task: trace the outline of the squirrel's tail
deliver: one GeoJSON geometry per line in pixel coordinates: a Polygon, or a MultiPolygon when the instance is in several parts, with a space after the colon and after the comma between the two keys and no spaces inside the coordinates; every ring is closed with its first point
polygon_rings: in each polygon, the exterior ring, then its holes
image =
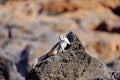
{"type": "Polygon", "coordinates": [[[48,58],[49,57],[51,57],[47,54],[45,55],[44,55],[40,57],[39,56],[38,62],[42,61],[48,58]]]}

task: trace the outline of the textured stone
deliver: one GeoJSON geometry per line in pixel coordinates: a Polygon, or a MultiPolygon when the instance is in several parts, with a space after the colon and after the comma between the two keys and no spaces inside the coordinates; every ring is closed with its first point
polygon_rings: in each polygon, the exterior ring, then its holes
{"type": "MultiPolygon", "coordinates": [[[[67,36],[71,43],[71,45],[68,45],[66,49],[66,52],[61,53],[63,52],[56,54],[58,55],[52,56],[44,60],[37,63],[37,64],[30,72],[26,77],[26,80],[35,80],[33,79],[38,80],[67,80],[65,79],[70,80],[95,80],[99,78],[107,80],[110,79],[115,80],[115,78],[108,75],[112,75],[109,73],[111,72],[103,63],[92,57],[87,54],[84,47],[83,46],[81,42],[78,38],[74,33],[70,32],[67,36]]],[[[120,75],[116,73],[117,77],[117,79],[120,79],[119,77],[120,75]]]]}

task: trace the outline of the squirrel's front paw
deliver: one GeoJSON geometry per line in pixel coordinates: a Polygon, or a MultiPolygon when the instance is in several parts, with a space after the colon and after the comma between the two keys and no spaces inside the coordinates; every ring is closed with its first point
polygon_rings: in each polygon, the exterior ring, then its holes
{"type": "Polygon", "coordinates": [[[62,52],[65,52],[65,50],[62,50],[62,52]]]}

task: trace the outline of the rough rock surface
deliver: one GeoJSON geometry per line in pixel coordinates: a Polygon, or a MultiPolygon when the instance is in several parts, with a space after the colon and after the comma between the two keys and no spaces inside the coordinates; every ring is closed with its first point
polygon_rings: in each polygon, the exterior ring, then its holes
{"type": "Polygon", "coordinates": [[[26,80],[119,80],[120,78],[120,73],[113,72],[108,69],[103,63],[92,57],[88,55],[80,40],[78,38],[74,33],[70,32],[67,36],[71,43],[71,45],[68,45],[66,49],[66,52],[61,53],[63,52],[56,54],[58,55],[52,56],[42,61],[39,61],[35,67],[35,68],[32,69],[28,75],[27,74],[26,80]],[[114,75],[117,75],[117,77],[114,77],[114,75]]]}

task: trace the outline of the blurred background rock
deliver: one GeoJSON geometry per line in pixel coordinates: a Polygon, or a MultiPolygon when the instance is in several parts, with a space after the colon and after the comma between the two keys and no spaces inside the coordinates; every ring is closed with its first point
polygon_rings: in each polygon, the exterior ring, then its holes
{"type": "MultiPolygon", "coordinates": [[[[53,45],[58,41],[58,38],[59,34],[65,34],[71,31],[75,32],[79,37],[86,49],[89,54],[90,55],[102,61],[106,64],[112,69],[118,71],[120,71],[120,0],[0,0],[0,58],[1,56],[0,65],[0,79],[5,78],[3,79],[8,80],[4,74],[3,63],[4,62],[8,61],[8,63],[11,63],[11,67],[15,67],[13,68],[7,69],[12,70],[19,74],[14,79],[21,80],[22,80],[27,73],[30,69],[32,62],[33,59],[38,57],[48,52],[53,45]],[[1,75],[4,75],[4,77],[1,77],[1,75]]],[[[10,67],[6,62],[5,66],[10,67]]],[[[9,79],[13,80],[13,78],[9,79]]]]}

